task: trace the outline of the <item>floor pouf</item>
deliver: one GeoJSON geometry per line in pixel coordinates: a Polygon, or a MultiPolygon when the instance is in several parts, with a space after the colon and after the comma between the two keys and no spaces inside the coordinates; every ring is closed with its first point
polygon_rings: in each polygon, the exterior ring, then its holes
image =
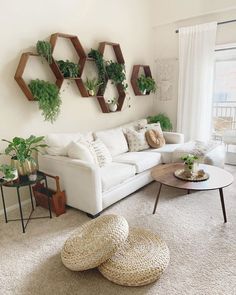
{"type": "Polygon", "coordinates": [[[122,247],[109,259],[101,265],[98,268],[104,277],[117,284],[127,286],[142,286],[153,282],[159,278],[169,264],[169,250],[165,242],[160,239],[157,234],[145,229],[138,228],[134,228],[130,229],[128,238],[122,247]]]}
{"type": "Polygon", "coordinates": [[[127,222],[124,217],[116,215],[104,215],[86,223],[77,229],[72,235],[65,243],[63,248],[61,252],[61,258],[64,265],[71,270],[76,271],[81,271],[96,267],[105,261],[109,258],[115,253],[119,246],[125,242],[128,236],[129,231],[129,227],[127,222]]]}

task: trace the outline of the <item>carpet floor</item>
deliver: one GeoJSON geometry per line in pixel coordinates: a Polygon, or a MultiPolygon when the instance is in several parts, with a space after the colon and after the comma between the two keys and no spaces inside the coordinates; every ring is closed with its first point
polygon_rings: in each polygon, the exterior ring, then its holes
{"type": "MultiPolygon", "coordinates": [[[[49,295],[73,294],[86,295],[140,294],[165,295],[174,294],[236,295],[236,182],[224,190],[228,221],[228,223],[224,224],[218,191],[198,192],[187,195],[185,191],[164,187],[159,202],[156,214],[152,215],[153,207],[157,189],[157,183],[152,183],[106,210],[104,214],[113,213],[123,215],[128,221],[131,226],[140,226],[151,230],[159,234],[166,242],[169,247],[171,256],[170,263],[166,271],[157,282],[143,287],[122,287],[106,280],[96,269],[83,272],[73,272],[65,268],[61,262],[60,251],[65,241],[78,226],[89,220],[85,213],[70,208],[65,215],[51,219],[32,220],[28,225],[26,233],[22,235],[20,223],[12,222],[5,224],[2,215],[0,223],[0,294],[49,295]]],[[[47,214],[46,210],[38,207],[34,214],[38,215],[47,214]]],[[[236,167],[227,165],[226,169],[236,176],[236,167]]],[[[16,217],[18,211],[13,211],[10,215],[16,217]]]]}

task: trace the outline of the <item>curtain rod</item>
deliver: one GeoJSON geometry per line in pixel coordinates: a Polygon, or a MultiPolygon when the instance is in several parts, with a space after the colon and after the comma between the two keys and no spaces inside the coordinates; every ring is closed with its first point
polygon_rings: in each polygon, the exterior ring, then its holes
{"type": "MultiPolygon", "coordinates": [[[[231,20],[219,22],[218,21],[217,25],[229,24],[228,23],[236,22],[236,19],[232,19],[234,20],[231,20]]],[[[179,33],[179,32],[178,28],[175,32],[175,33],[179,33]]]]}

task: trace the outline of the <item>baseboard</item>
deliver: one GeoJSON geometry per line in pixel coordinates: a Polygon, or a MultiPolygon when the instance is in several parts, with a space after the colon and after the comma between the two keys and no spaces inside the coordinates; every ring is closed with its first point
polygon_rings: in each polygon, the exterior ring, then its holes
{"type": "MultiPolygon", "coordinates": [[[[6,208],[7,212],[9,212],[19,208],[19,204],[17,203],[13,205],[6,208]]],[[[28,204],[29,202],[30,204],[30,199],[28,199],[26,200],[21,202],[21,205],[24,206],[28,204]]],[[[4,210],[2,208],[0,211],[0,216],[4,214],[4,210]]]]}

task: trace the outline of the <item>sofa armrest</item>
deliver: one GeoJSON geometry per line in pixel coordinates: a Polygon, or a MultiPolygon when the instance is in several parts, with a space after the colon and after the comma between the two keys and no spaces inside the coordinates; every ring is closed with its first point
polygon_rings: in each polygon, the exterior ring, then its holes
{"type": "Polygon", "coordinates": [[[60,177],[60,181],[62,188],[66,191],[67,203],[70,206],[91,214],[94,215],[102,211],[102,191],[101,182],[100,169],[97,165],[80,160],[75,159],[71,159],[67,157],[60,156],[40,155],[38,161],[39,159],[39,169],[44,172],[55,175],[57,175],[60,177]]]}
{"type": "Polygon", "coordinates": [[[180,144],[184,143],[184,134],[175,132],[163,132],[164,137],[166,141],[166,143],[171,144],[180,144]]]}

